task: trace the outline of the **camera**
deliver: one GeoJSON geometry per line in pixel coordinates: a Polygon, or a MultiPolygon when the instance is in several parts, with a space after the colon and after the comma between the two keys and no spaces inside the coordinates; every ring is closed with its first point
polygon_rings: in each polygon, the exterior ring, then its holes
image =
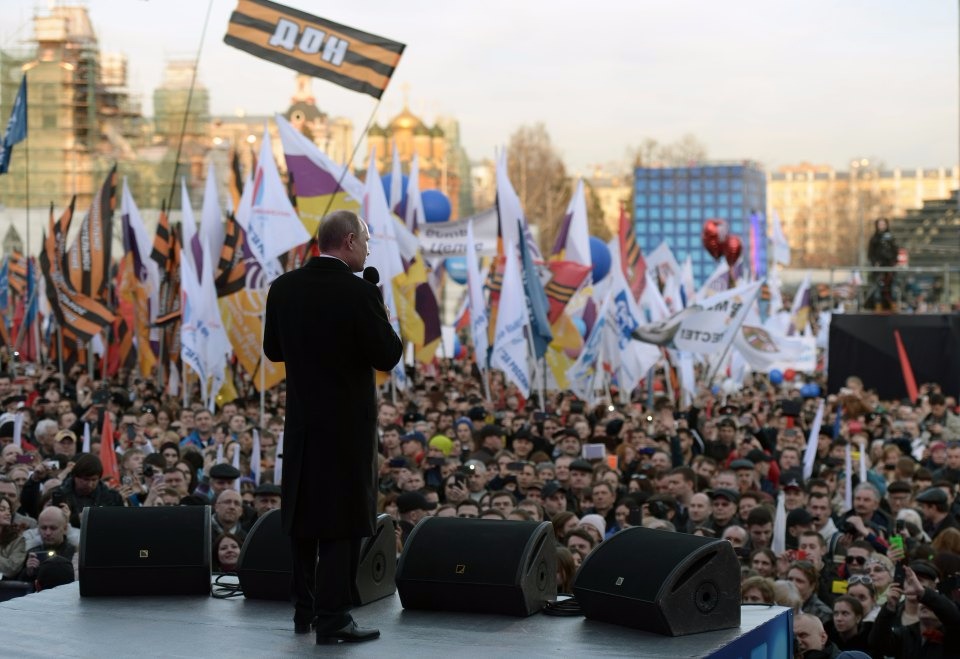
{"type": "Polygon", "coordinates": [[[65,502],[65,498],[63,492],[58,488],[54,490],[51,498],[51,503],[55,506],[59,506],[65,502]]]}
{"type": "Polygon", "coordinates": [[[41,564],[50,558],[56,555],[56,552],[53,550],[46,550],[48,551],[33,552],[33,554],[41,564]]]}
{"type": "Polygon", "coordinates": [[[104,386],[100,386],[94,391],[92,397],[92,403],[95,405],[106,405],[109,401],[110,397],[110,393],[108,388],[104,386]]]}
{"type": "Polygon", "coordinates": [[[155,473],[155,469],[153,465],[149,464],[144,464],[142,471],[144,478],[152,478],[155,473]]]}
{"type": "Polygon", "coordinates": [[[859,536],[859,530],[852,522],[848,521],[843,524],[843,532],[850,535],[859,536]]]}

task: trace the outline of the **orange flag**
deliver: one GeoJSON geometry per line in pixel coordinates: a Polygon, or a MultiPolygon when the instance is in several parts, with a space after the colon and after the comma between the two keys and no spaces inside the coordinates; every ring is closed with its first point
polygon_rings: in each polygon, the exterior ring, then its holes
{"type": "Polygon", "coordinates": [[[100,457],[103,467],[103,471],[102,480],[106,481],[112,488],[120,484],[120,478],[114,441],[114,434],[109,414],[105,412],[103,422],[101,433],[100,450],[100,457]]]}
{"type": "Polygon", "coordinates": [[[913,403],[918,399],[919,395],[918,389],[912,367],[900,334],[899,330],[894,330],[894,336],[902,373],[909,398],[913,403]]]}

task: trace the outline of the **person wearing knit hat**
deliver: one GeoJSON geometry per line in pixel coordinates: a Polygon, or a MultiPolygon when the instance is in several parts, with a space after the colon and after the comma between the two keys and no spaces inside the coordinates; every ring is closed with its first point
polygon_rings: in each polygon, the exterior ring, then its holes
{"type": "Polygon", "coordinates": [[[596,543],[600,543],[604,538],[606,531],[606,523],[603,517],[598,514],[589,514],[582,517],[578,526],[587,530],[593,536],[596,543]]]}
{"type": "Polygon", "coordinates": [[[460,417],[453,424],[454,435],[460,451],[469,451],[473,450],[474,440],[473,436],[474,424],[468,417],[460,417]]]}
{"type": "Polygon", "coordinates": [[[444,457],[449,457],[454,447],[454,442],[448,437],[444,435],[436,435],[431,438],[428,445],[430,449],[435,449],[441,451],[444,457]]]}

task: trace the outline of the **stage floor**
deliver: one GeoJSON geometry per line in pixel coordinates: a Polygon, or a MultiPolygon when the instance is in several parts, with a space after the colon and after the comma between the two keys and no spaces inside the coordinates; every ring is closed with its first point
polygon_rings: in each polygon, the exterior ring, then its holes
{"type": "Polygon", "coordinates": [[[654,658],[706,657],[784,613],[781,607],[743,607],[741,628],[674,638],[670,638],[577,617],[554,617],[538,614],[525,619],[502,616],[403,610],[396,595],[355,610],[353,615],[360,625],[378,627],[383,635],[379,640],[355,645],[315,646],[313,635],[295,635],[292,630],[292,607],[280,602],[192,597],[80,598],[78,583],[0,603],[0,623],[5,631],[0,655],[23,657],[257,657],[318,655],[334,652],[359,657],[413,656],[417,657],[484,656],[556,657],[561,656],[635,656],[654,658]]]}

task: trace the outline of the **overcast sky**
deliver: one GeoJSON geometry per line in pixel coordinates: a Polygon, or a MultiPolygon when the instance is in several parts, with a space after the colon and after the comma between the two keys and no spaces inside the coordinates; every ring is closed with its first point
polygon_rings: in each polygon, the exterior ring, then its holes
{"type": "MultiPolygon", "coordinates": [[[[355,0],[349,3],[291,0],[291,6],[408,44],[376,117],[381,125],[403,107],[403,84],[409,85],[411,109],[430,123],[439,113],[459,118],[463,142],[473,160],[491,156],[519,125],[543,121],[571,170],[584,171],[589,164],[623,160],[628,147],[648,137],[667,143],[691,132],[705,143],[710,159],[755,159],[770,168],[806,160],[846,168],[852,157],[878,157],[890,167],[950,167],[958,161],[958,7],[948,0],[629,0],[588,3],[563,0],[486,0],[482,2],[355,0]]],[[[207,0],[86,0],[103,49],[127,53],[133,90],[141,94],[147,114],[152,113],[152,90],[160,84],[165,59],[195,55],[201,35],[207,0]]],[[[201,56],[200,79],[210,89],[212,113],[265,114],[287,109],[296,73],[225,45],[222,40],[236,0],[215,0],[201,56]]],[[[376,101],[317,79],[313,86],[321,110],[351,118],[359,135],[376,101]]],[[[3,0],[0,45],[7,49],[32,36],[31,15],[50,2],[3,0]]]]}

